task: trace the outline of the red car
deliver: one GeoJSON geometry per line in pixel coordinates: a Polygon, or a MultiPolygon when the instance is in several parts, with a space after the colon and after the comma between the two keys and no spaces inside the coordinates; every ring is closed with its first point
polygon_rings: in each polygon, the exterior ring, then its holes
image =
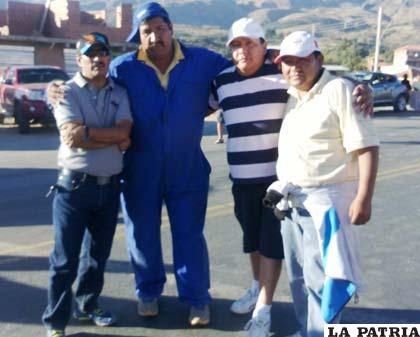
{"type": "Polygon", "coordinates": [[[49,82],[56,80],[68,80],[69,76],[60,67],[36,65],[38,66],[11,66],[5,70],[0,86],[0,103],[2,112],[0,112],[0,123],[3,123],[5,117],[14,117],[20,133],[25,133],[29,132],[30,124],[39,123],[47,125],[54,121],[54,119],[51,108],[47,105],[45,90],[49,82]]]}

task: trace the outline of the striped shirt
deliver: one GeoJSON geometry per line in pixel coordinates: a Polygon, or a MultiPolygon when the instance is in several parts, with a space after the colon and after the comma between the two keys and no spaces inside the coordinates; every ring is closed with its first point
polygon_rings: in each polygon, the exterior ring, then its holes
{"type": "Polygon", "coordinates": [[[222,108],[226,127],[228,133],[227,148],[227,155],[230,172],[230,177],[234,183],[244,184],[259,183],[270,183],[276,180],[276,163],[278,155],[278,137],[288,96],[287,92],[288,86],[276,66],[267,61],[253,76],[243,77],[234,66],[227,68],[216,77],[209,106],[214,109],[222,108]]]}

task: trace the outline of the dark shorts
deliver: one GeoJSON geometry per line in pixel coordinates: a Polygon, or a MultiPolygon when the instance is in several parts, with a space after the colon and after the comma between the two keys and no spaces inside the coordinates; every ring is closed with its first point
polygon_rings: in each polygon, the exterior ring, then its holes
{"type": "Polygon", "coordinates": [[[272,210],[264,207],[262,202],[269,184],[233,184],[232,188],[232,192],[234,199],[234,207],[235,215],[241,226],[243,231],[243,250],[246,254],[258,251],[265,257],[275,259],[284,259],[283,245],[280,227],[280,222],[274,215],[272,210]]]}

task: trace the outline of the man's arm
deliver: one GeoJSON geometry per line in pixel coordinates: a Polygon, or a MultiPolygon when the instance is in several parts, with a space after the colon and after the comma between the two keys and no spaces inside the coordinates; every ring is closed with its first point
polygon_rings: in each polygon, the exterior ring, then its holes
{"type": "Polygon", "coordinates": [[[90,140],[85,139],[85,127],[81,121],[71,121],[73,122],[68,122],[60,126],[59,130],[61,142],[68,146],[72,148],[95,149],[103,148],[109,146],[109,144],[101,143],[90,140]]]}
{"type": "Polygon", "coordinates": [[[98,128],[90,127],[88,130],[88,139],[99,143],[103,143],[111,145],[118,144],[127,141],[129,138],[132,124],[130,120],[120,120],[116,122],[115,127],[103,128],[98,128]]]}
{"type": "Polygon", "coordinates": [[[121,120],[116,122],[115,127],[105,128],[88,128],[79,121],[66,123],[60,128],[60,135],[63,142],[70,147],[74,148],[93,149],[101,148],[113,145],[118,145],[123,150],[129,147],[130,143],[130,137],[129,139],[132,123],[128,120],[121,120]]]}
{"type": "MultiPolygon", "coordinates": [[[[54,109],[54,114],[60,135],[61,142],[66,145],[72,148],[96,149],[105,147],[110,145],[102,143],[90,141],[87,141],[85,133],[86,133],[83,120],[83,116],[80,110],[79,104],[77,104],[77,99],[71,87],[63,84],[64,85],[60,85],[60,89],[62,97],[56,102],[54,109]]],[[[53,90],[57,90],[58,86],[55,86],[53,90]]]]}
{"type": "Polygon", "coordinates": [[[355,198],[352,202],[349,209],[349,216],[352,224],[359,225],[367,223],[370,219],[371,215],[371,204],[378,167],[378,159],[379,147],[374,146],[354,151],[358,157],[359,171],[359,182],[357,194],[355,198]]]}

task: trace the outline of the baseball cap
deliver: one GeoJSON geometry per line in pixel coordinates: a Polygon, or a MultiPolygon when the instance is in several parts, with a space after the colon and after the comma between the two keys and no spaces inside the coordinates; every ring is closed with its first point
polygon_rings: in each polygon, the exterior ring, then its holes
{"type": "Polygon", "coordinates": [[[161,5],[155,2],[147,2],[139,7],[136,12],[133,21],[132,31],[125,41],[137,44],[140,40],[139,31],[139,25],[149,19],[153,17],[162,17],[166,21],[170,22],[169,14],[161,5]]]}
{"type": "Polygon", "coordinates": [[[265,36],[264,31],[262,27],[258,22],[251,18],[245,18],[245,17],[238,20],[233,23],[229,30],[228,36],[228,40],[225,46],[229,46],[231,42],[235,39],[239,37],[246,37],[254,39],[263,38],[264,40],[265,36]]]}
{"type": "Polygon", "coordinates": [[[85,54],[94,46],[100,46],[107,49],[109,52],[110,50],[110,46],[109,41],[106,35],[96,32],[92,32],[90,33],[82,36],[82,38],[78,40],[76,47],[79,53],[84,55],[85,54]]]}
{"type": "Polygon", "coordinates": [[[316,39],[313,35],[305,31],[296,31],[286,36],[280,45],[280,53],[278,57],[273,61],[276,63],[280,63],[282,57],[287,56],[305,57],[310,55],[315,51],[321,52],[320,48],[316,39]]]}

